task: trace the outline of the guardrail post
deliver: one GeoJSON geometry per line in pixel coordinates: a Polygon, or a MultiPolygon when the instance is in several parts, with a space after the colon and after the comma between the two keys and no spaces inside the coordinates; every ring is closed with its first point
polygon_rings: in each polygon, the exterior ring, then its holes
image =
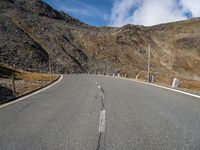
{"type": "Polygon", "coordinates": [[[13,73],[11,79],[12,77],[12,89],[13,95],[15,98],[16,94],[15,83],[15,77],[13,73]]]}

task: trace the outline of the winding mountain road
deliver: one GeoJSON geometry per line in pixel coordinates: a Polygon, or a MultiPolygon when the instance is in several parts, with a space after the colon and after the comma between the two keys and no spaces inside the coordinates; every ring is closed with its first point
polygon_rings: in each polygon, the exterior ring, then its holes
{"type": "Polygon", "coordinates": [[[105,149],[108,150],[200,150],[200,99],[179,93],[156,87],[126,80],[103,76],[81,74],[83,75],[65,75],[61,81],[55,85],[43,91],[25,99],[0,108],[0,150],[91,150],[105,149]]]}

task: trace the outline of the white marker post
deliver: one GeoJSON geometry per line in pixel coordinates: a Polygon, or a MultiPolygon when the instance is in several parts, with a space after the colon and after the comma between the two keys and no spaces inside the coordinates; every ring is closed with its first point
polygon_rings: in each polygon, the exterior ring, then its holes
{"type": "Polygon", "coordinates": [[[148,65],[147,78],[149,83],[150,81],[150,66],[151,54],[150,56],[151,52],[151,48],[149,44],[148,53],[148,65]]]}
{"type": "Polygon", "coordinates": [[[172,84],[172,86],[170,87],[174,88],[178,88],[180,83],[180,80],[176,78],[174,78],[172,84]]]}

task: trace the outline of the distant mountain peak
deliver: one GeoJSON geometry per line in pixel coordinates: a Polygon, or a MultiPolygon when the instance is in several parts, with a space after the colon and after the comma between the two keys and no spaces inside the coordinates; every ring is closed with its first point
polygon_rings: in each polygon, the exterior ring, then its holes
{"type": "Polygon", "coordinates": [[[164,24],[148,27],[133,25],[127,25],[120,28],[116,27],[102,27],[100,28],[87,25],[63,12],[59,12],[41,0],[0,0],[0,62],[11,65],[15,64],[19,68],[27,70],[48,72],[49,61],[50,59],[53,73],[79,73],[86,72],[93,73],[114,74],[127,75],[134,78],[138,74],[141,79],[145,79],[147,74],[147,54],[149,45],[151,45],[151,71],[155,76],[156,82],[163,82],[169,84],[173,77],[183,78],[191,80],[194,79],[200,81],[200,27],[200,20],[197,18],[190,20],[164,24]]]}
{"type": "MultiPolygon", "coordinates": [[[[88,25],[75,18],[70,16],[62,11],[63,12],[60,12],[54,9],[46,3],[44,1],[38,0],[3,0],[0,3],[4,8],[22,8],[28,12],[29,12],[43,16],[59,20],[63,20],[66,21],[66,22],[76,26],[82,26],[80,25],[88,26],[88,25]],[[4,4],[1,4],[2,3],[4,4]]],[[[1,9],[1,5],[0,7],[1,9]]]]}

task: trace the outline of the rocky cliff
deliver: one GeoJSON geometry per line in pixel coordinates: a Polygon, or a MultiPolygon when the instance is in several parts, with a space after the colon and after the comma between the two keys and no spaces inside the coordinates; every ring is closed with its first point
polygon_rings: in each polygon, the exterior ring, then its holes
{"type": "MultiPolygon", "coordinates": [[[[147,54],[148,46],[151,45],[151,73],[155,75],[158,82],[170,83],[173,77],[177,77],[187,81],[187,87],[191,83],[192,88],[200,79],[200,18],[184,21],[159,25],[148,27],[132,25],[127,25],[120,28],[108,27],[101,27],[99,28],[88,25],[62,12],[55,10],[41,0],[0,0],[0,62],[15,66],[27,70],[33,71],[48,72],[49,61],[51,65],[54,73],[101,73],[106,74],[119,73],[123,75],[127,74],[129,78],[138,75],[145,80],[147,67],[147,54]]],[[[200,89],[200,84],[194,86],[200,89]]]]}

